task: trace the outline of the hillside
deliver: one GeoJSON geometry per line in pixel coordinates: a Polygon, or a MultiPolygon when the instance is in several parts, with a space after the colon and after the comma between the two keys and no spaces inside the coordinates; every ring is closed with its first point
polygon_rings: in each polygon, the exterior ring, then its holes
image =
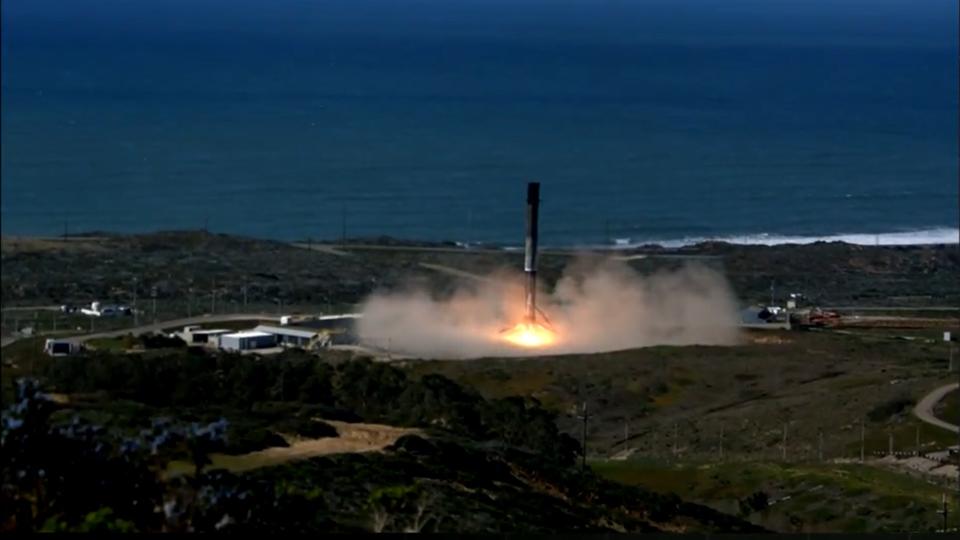
{"type": "MultiPolygon", "coordinates": [[[[332,244],[294,244],[200,232],[181,231],[136,235],[116,235],[59,239],[3,238],[0,259],[3,268],[2,297],[4,306],[85,303],[95,300],[131,303],[135,285],[141,303],[156,293],[159,314],[175,316],[214,310],[222,312],[254,307],[271,311],[281,308],[331,310],[356,304],[372,291],[418,281],[440,292],[452,288],[453,277],[419,265],[425,263],[482,274],[497,269],[522,267],[522,253],[491,250],[466,250],[444,245],[418,246],[397,244],[389,239],[379,239],[377,244],[354,241],[344,249],[332,244]]],[[[741,246],[713,243],[675,250],[656,248],[626,251],[620,255],[646,255],[629,263],[643,273],[684,263],[673,257],[691,255],[717,257],[701,261],[722,269],[743,302],[767,302],[772,281],[780,298],[791,292],[800,292],[820,305],[956,305],[960,300],[960,289],[954,279],[960,269],[960,252],[953,246],[864,247],[839,243],[822,243],[799,246],[741,246]]],[[[541,258],[540,276],[550,288],[575,252],[546,251],[541,258]]]]}
{"type": "Polygon", "coordinates": [[[306,532],[414,529],[463,532],[654,531],[757,531],[762,530],[737,518],[666,495],[610,482],[577,467],[577,441],[557,431],[553,415],[524,398],[487,400],[439,375],[411,379],[399,368],[360,360],[339,362],[292,351],[267,360],[235,355],[199,356],[176,350],[158,350],[149,355],[130,357],[102,351],[85,356],[41,362],[36,371],[46,388],[57,393],[54,402],[24,379],[3,420],[3,530],[222,530],[306,532]],[[340,436],[336,426],[360,421],[416,428],[382,449],[276,461],[227,470],[214,456],[217,452],[240,456],[266,448],[286,445],[290,437],[331,439],[340,436]],[[168,472],[171,460],[185,460],[187,467],[178,474],[168,472]],[[339,419],[329,425],[318,418],[339,419]]]}

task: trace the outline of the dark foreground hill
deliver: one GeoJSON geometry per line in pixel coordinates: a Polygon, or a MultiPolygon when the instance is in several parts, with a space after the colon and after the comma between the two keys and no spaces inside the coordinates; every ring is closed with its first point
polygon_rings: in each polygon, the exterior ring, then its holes
{"type": "Polygon", "coordinates": [[[487,400],[437,374],[411,380],[401,369],[366,361],[335,362],[293,351],[267,360],[237,355],[202,356],[179,351],[156,351],[151,355],[125,356],[104,353],[53,361],[37,369],[45,387],[58,393],[45,395],[32,379],[19,379],[14,398],[3,415],[1,528],[6,531],[70,530],[311,532],[376,530],[385,531],[531,532],[582,531],[687,531],[746,532],[760,529],[737,518],[666,495],[610,482],[579,468],[577,441],[557,431],[554,416],[533,400],[520,398],[487,400]],[[314,457],[235,473],[210,465],[214,452],[242,453],[276,444],[267,434],[294,433],[316,437],[335,437],[337,432],[311,424],[316,415],[416,427],[421,435],[405,435],[382,451],[314,457]],[[190,463],[189,474],[169,474],[172,459],[190,463]]]}

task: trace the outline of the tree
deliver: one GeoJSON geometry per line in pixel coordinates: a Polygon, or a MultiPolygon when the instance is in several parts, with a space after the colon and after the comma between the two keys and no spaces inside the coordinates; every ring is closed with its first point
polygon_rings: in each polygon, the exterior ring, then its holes
{"type": "Polygon", "coordinates": [[[407,486],[394,486],[373,490],[368,499],[368,507],[370,512],[371,528],[372,532],[385,532],[389,529],[399,532],[421,532],[428,523],[435,518],[431,508],[436,500],[435,495],[429,492],[421,483],[407,486]]]}
{"type": "MultiPolygon", "coordinates": [[[[202,470],[209,462],[209,453],[223,443],[227,425],[224,419],[206,425],[194,424],[185,428],[163,418],[154,419],[150,428],[142,430],[137,436],[118,439],[101,427],[77,418],[65,425],[51,425],[50,417],[57,407],[32,379],[19,379],[16,384],[14,403],[3,412],[0,463],[2,467],[2,485],[0,491],[0,531],[68,530],[73,531],[138,530],[143,531],[190,530],[198,496],[212,489],[202,470]],[[189,486],[177,481],[166,483],[162,477],[170,455],[179,450],[187,450],[194,464],[194,477],[189,486]]],[[[212,512],[219,499],[214,498],[212,512]]]]}
{"type": "Polygon", "coordinates": [[[745,498],[738,501],[739,511],[741,516],[747,516],[752,513],[762,511],[769,506],[769,497],[764,491],[757,491],[745,498]]]}

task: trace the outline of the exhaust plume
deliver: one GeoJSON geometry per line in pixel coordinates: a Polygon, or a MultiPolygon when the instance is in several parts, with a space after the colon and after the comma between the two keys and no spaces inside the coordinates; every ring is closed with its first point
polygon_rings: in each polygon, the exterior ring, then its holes
{"type": "Polygon", "coordinates": [[[729,345],[737,342],[739,334],[736,301],[725,278],[717,272],[698,264],[689,264],[679,269],[642,276],[623,262],[610,259],[582,258],[567,267],[552,293],[538,292],[541,307],[556,338],[549,345],[532,349],[517,348],[504,340],[503,331],[525,318],[525,305],[517,300],[524,297],[525,277],[517,272],[497,271],[476,283],[464,283],[447,299],[437,299],[424,287],[414,287],[403,291],[374,293],[364,303],[358,329],[361,342],[422,358],[464,358],[600,352],[657,345],[729,345]]]}

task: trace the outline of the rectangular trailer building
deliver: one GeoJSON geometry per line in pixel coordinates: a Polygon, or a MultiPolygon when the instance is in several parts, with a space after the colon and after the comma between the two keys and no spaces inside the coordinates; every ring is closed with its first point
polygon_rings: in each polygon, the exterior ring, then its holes
{"type": "Polygon", "coordinates": [[[238,351],[267,348],[276,346],[276,335],[258,331],[244,331],[229,334],[223,334],[219,336],[219,348],[224,350],[233,351],[238,351]]]}

